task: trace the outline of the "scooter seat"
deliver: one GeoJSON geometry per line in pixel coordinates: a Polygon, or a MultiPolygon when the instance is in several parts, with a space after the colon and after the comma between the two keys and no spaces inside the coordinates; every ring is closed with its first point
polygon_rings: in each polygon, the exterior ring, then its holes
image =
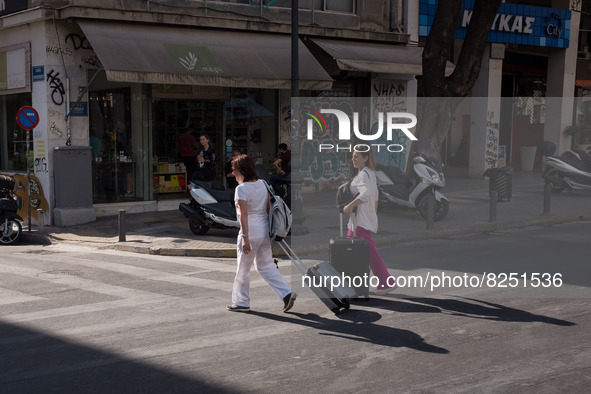
{"type": "Polygon", "coordinates": [[[392,176],[392,180],[395,184],[399,184],[407,186],[407,185],[411,185],[412,183],[411,179],[408,176],[404,175],[400,174],[402,175],[396,175],[392,176]]]}
{"type": "Polygon", "coordinates": [[[230,202],[234,201],[234,193],[229,191],[222,190],[208,189],[207,192],[211,194],[218,202],[230,202]]]}

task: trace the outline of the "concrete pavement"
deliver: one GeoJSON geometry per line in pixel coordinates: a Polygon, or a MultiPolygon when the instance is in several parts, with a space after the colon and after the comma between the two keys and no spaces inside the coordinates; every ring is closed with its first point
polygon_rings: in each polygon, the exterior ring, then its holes
{"type": "MultiPolygon", "coordinates": [[[[591,219],[591,193],[583,191],[566,192],[551,195],[550,214],[544,214],[544,182],[539,172],[514,171],[512,178],[512,200],[497,203],[496,221],[490,221],[490,208],[488,178],[472,179],[467,176],[467,169],[446,168],[446,188],[442,191],[450,200],[449,214],[441,221],[435,223],[432,229],[427,229],[426,223],[417,212],[384,206],[379,215],[379,232],[374,238],[378,246],[498,230],[509,228],[550,224],[591,219]]],[[[95,222],[63,228],[45,226],[45,236],[34,231],[24,231],[23,242],[66,242],[140,253],[179,256],[232,257],[236,255],[236,229],[223,230],[213,229],[203,236],[196,236],[191,233],[187,221],[179,210],[126,214],[126,242],[119,242],[118,217],[99,218],[95,222]]],[[[308,234],[290,236],[292,245],[298,253],[320,253],[328,250],[328,241],[339,233],[339,219],[335,204],[335,191],[304,194],[304,226],[308,234]]]]}

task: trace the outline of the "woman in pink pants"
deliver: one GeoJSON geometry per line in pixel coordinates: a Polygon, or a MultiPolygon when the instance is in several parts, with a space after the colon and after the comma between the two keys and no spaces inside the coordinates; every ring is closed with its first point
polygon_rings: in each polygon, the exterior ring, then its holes
{"type": "Polygon", "coordinates": [[[351,191],[353,195],[359,193],[353,201],[343,208],[343,212],[350,215],[348,237],[353,236],[353,225],[356,229],[356,236],[364,238],[369,242],[370,256],[370,266],[373,273],[379,280],[379,284],[376,290],[376,294],[385,294],[396,288],[394,280],[390,275],[381,256],[378,251],[372,238],[372,233],[377,233],[378,227],[377,209],[378,195],[378,191],[375,172],[376,162],[374,151],[370,149],[368,152],[354,152],[352,157],[353,165],[359,171],[351,183],[351,191]],[[355,207],[357,207],[357,215],[351,215],[355,207]]]}

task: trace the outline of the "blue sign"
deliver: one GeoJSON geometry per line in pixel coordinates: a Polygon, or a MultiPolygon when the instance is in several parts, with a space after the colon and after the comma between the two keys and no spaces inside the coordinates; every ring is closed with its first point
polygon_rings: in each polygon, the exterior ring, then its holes
{"type": "MultiPolygon", "coordinates": [[[[491,32],[488,39],[489,42],[547,47],[565,48],[569,47],[571,16],[571,10],[530,6],[507,3],[502,3],[491,28],[491,32]]],[[[437,7],[437,0],[420,0],[419,13],[419,35],[425,36],[429,34],[437,7]]],[[[474,0],[463,0],[459,24],[455,32],[454,39],[464,39],[471,19],[474,6],[474,0]]]]}
{"type": "Polygon", "coordinates": [[[44,66],[34,66],[32,69],[32,78],[33,82],[38,81],[44,81],[45,79],[44,66]]]}
{"type": "Polygon", "coordinates": [[[28,106],[24,106],[19,109],[17,113],[16,120],[18,125],[23,129],[28,130],[32,130],[38,125],[39,121],[39,115],[37,111],[32,107],[28,106]]]}
{"type": "Polygon", "coordinates": [[[77,103],[70,103],[70,111],[69,115],[72,117],[83,117],[88,116],[88,103],[86,102],[79,102],[77,103]]]}

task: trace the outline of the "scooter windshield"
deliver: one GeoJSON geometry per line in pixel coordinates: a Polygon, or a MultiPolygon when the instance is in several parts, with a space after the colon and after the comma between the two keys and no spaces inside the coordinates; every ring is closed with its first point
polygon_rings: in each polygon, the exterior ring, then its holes
{"type": "Polygon", "coordinates": [[[421,154],[422,156],[434,165],[436,170],[441,171],[441,158],[439,150],[436,147],[432,139],[427,138],[425,139],[419,140],[417,148],[417,153],[421,154]]]}

